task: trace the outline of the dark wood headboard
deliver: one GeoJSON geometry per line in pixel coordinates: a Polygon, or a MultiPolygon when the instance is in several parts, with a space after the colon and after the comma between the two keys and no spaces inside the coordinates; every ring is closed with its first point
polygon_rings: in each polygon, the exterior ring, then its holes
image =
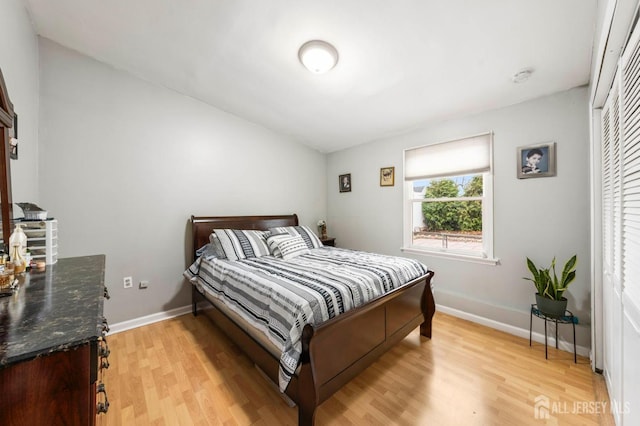
{"type": "Polygon", "coordinates": [[[298,218],[295,213],[290,215],[258,216],[215,216],[211,217],[195,216],[191,216],[192,235],[193,243],[192,252],[195,259],[195,251],[209,242],[209,236],[214,229],[222,229],[226,228],[233,229],[256,230],[266,230],[273,227],[294,226],[298,226],[298,218]]]}

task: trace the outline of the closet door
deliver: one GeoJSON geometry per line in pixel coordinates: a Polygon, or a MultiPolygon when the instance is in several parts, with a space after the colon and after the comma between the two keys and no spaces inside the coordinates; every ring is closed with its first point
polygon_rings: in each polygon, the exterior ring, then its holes
{"type": "Polygon", "coordinates": [[[620,174],[621,178],[621,246],[622,320],[623,342],[620,348],[622,353],[622,366],[624,374],[622,385],[622,404],[618,408],[624,425],[635,425],[640,424],[640,371],[638,359],[640,352],[640,28],[636,27],[625,49],[622,60],[622,134],[620,174]]]}
{"type": "Polygon", "coordinates": [[[619,404],[622,399],[622,343],[622,301],[621,292],[622,284],[620,278],[621,252],[620,211],[622,193],[620,171],[621,167],[620,152],[621,133],[620,120],[620,81],[618,73],[602,112],[602,221],[603,265],[602,269],[603,297],[603,303],[604,365],[604,373],[612,403],[619,404]]]}

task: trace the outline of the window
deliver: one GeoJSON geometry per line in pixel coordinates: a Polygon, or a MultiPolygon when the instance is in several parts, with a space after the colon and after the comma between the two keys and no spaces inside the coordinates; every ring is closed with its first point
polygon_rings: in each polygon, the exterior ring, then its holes
{"type": "Polygon", "coordinates": [[[405,150],[404,156],[405,192],[404,250],[414,252],[465,258],[492,263],[496,263],[493,257],[492,224],[492,134],[488,133],[467,138],[405,150]]]}

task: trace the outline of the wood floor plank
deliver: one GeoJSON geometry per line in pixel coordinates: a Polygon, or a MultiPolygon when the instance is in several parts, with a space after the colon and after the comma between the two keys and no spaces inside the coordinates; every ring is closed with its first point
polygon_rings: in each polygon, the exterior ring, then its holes
{"type": "MultiPolygon", "coordinates": [[[[418,425],[427,424],[450,425],[528,425],[549,424],[572,425],[614,425],[611,413],[579,412],[582,403],[609,402],[602,376],[592,373],[587,359],[579,357],[577,365],[573,363],[573,355],[550,347],[548,361],[544,357],[544,346],[537,344],[530,348],[527,340],[437,312],[434,318],[433,340],[422,338],[416,330],[365,371],[351,381],[318,409],[316,420],[317,425],[418,425]],[[542,398],[543,407],[537,412],[549,416],[544,422],[536,418],[536,398],[542,398]]],[[[108,336],[111,365],[103,376],[111,404],[108,414],[99,417],[99,424],[111,426],[130,425],[297,425],[297,408],[290,408],[273,387],[206,316],[184,316],[108,336]]]]}

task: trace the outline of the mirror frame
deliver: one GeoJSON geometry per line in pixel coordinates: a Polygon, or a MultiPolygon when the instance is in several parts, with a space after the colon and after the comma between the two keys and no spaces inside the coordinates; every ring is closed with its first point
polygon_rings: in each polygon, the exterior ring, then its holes
{"type": "Polygon", "coordinates": [[[0,198],[2,237],[4,245],[3,249],[7,252],[7,248],[11,231],[12,215],[13,210],[11,188],[10,153],[10,142],[8,129],[13,126],[14,118],[14,114],[13,105],[10,100],[1,69],[0,70],[0,141],[1,145],[0,152],[0,198]]]}

